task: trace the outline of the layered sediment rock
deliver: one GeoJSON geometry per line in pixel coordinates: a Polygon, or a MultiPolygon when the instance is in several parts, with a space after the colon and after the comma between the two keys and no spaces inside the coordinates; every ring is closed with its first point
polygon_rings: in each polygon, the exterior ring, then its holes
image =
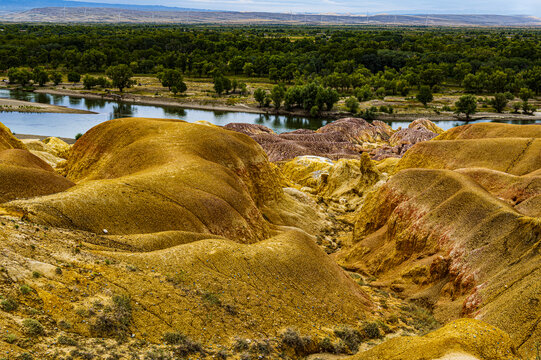
{"type": "Polygon", "coordinates": [[[410,127],[397,132],[384,122],[375,120],[371,123],[359,118],[344,118],[332,122],[315,131],[304,129],[297,130],[280,134],[276,134],[271,130],[261,125],[255,125],[238,123],[228,124],[224,128],[244,133],[250,136],[262,146],[268,155],[270,161],[275,162],[289,160],[301,156],[313,156],[324,157],[334,160],[349,158],[358,159],[362,152],[370,152],[371,157],[376,160],[380,160],[390,157],[400,157],[415,143],[429,140],[443,131],[427,119],[421,119],[414,121],[410,127]]]}
{"type": "Polygon", "coordinates": [[[520,125],[494,124],[475,124],[450,130],[433,140],[419,143],[408,150],[396,166],[396,173],[374,193],[369,194],[358,213],[353,236],[353,246],[338,255],[343,266],[377,276],[381,284],[400,290],[404,296],[432,308],[439,319],[445,321],[462,316],[474,316],[501,328],[510,334],[522,353],[531,353],[534,339],[540,336],[538,307],[525,304],[538,304],[541,279],[541,258],[536,250],[541,240],[541,223],[537,206],[541,192],[539,184],[541,163],[541,148],[539,126],[527,129],[520,125]]]}

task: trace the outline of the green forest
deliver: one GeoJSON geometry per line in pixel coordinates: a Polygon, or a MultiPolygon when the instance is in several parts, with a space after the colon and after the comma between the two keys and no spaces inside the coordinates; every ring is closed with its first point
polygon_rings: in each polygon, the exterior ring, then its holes
{"type": "MultiPolygon", "coordinates": [[[[265,97],[262,93],[253,95],[261,106],[269,105],[274,98],[288,106],[298,106],[308,110],[331,109],[339,95],[352,97],[361,101],[392,95],[406,96],[415,90],[418,100],[426,105],[434,92],[453,92],[494,95],[494,108],[499,111],[498,99],[503,105],[516,95],[525,101],[541,91],[541,32],[533,29],[491,29],[396,27],[322,27],[294,26],[242,27],[127,25],[3,25],[0,34],[0,70],[7,74],[11,82],[23,84],[31,79],[36,83],[61,81],[61,74],[67,74],[68,81],[79,82],[82,78],[87,88],[115,86],[121,90],[130,86],[130,74],[148,74],[158,77],[174,94],[187,90],[181,76],[214,79],[214,89],[218,95],[239,88],[242,95],[246,84],[229,81],[228,77],[259,78],[281,86],[265,97]],[[107,74],[118,73],[122,80],[110,83],[104,76],[94,77],[87,74],[107,74]]],[[[357,104],[351,99],[348,109],[355,110],[357,104]]],[[[534,111],[526,106],[524,112],[534,111]]]]}

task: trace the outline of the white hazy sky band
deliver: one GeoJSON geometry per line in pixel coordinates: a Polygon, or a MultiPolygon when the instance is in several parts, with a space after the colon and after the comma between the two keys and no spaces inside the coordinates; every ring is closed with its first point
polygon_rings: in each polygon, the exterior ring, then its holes
{"type": "Polygon", "coordinates": [[[541,16],[541,0],[406,0],[365,1],[345,0],[275,0],[189,0],[185,1],[177,0],[162,0],[158,1],[144,0],[83,0],[92,2],[149,5],[159,5],[190,8],[197,8],[215,10],[254,11],[313,13],[354,13],[363,14],[367,12],[372,13],[420,13],[473,14],[528,15],[541,16]]]}

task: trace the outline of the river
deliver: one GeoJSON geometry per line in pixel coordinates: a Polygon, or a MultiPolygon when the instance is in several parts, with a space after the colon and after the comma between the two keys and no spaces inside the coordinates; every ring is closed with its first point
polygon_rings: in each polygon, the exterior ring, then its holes
{"type": "MultiPolygon", "coordinates": [[[[98,99],[89,99],[60,95],[56,95],[0,89],[0,98],[7,98],[55,105],[95,112],[96,114],[25,113],[19,112],[0,112],[0,122],[7,126],[13,133],[73,138],[79,133],[84,133],[95,125],[114,118],[125,117],[172,118],[192,122],[203,120],[218,125],[225,125],[233,122],[259,124],[269,127],[278,133],[289,131],[301,128],[316,129],[328,123],[329,120],[297,117],[257,114],[242,112],[232,112],[188,109],[170,106],[142,105],[98,99]]],[[[450,121],[433,121],[440,127],[445,130],[464,124],[464,121],[454,120],[450,121]]],[[[395,129],[408,126],[409,122],[400,121],[388,122],[395,129]]],[[[492,121],[487,119],[478,121],[492,121]]]]}

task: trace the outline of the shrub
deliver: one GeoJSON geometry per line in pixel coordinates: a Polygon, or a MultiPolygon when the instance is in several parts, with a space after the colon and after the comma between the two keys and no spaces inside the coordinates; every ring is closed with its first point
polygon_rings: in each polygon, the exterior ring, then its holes
{"type": "Polygon", "coordinates": [[[223,349],[220,349],[220,350],[216,352],[216,358],[223,360],[227,359],[229,355],[227,351],[223,349]]]}
{"type": "Polygon", "coordinates": [[[291,328],[287,328],[281,335],[282,347],[291,349],[299,356],[304,354],[312,342],[312,339],[309,337],[301,337],[298,332],[291,328]]]}
{"type": "Polygon", "coordinates": [[[176,332],[166,332],[162,337],[162,341],[169,345],[177,345],[183,342],[186,338],[186,336],[180,333],[176,332]]]}
{"type": "Polygon", "coordinates": [[[256,341],[252,344],[251,351],[253,353],[259,354],[262,355],[269,355],[272,351],[272,347],[268,340],[263,340],[261,341],[256,341]]]}
{"type": "Polygon", "coordinates": [[[72,325],[67,321],[65,320],[61,320],[57,323],[59,328],[66,330],[71,329],[72,325]]]}
{"type": "Polygon", "coordinates": [[[210,292],[206,292],[202,294],[202,299],[212,305],[216,305],[217,306],[221,304],[221,301],[218,295],[210,292]]]}
{"type": "Polygon", "coordinates": [[[351,352],[356,353],[358,350],[359,345],[362,341],[362,336],[360,332],[356,329],[346,326],[342,326],[334,330],[334,334],[339,338],[344,341],[347,346],[351,352]]]}
{"type": "Polygon", "coordinates": [[[176,357],[183,358],[191,354],[199,353],[203,355],[206,354],[201,344],[186,337],[185,336],[184,340],[173,349],[173,355],[176,357]]]}
{"type": "Polygon", "coordinates": [[[19,288],[19,289],[21,292],[21,294],[26,295],[30,294],[32,292],[32,288],[29,286],[25,284],[22,284],[19,288]]]}
{"type": "Polygon", "coordinates": [[[374,108],[376,107],[372,107],[367,109],[363,112],[361,112],[361,115],[365,120],[370,121],[375,120],[377,115],[377,109],[374,108]]]}
{"type": "Polygon", "coordinates": [[[248,340],[240,338],[235,338],[235,341],[233,345],[233,348],[235,352],[241,352],[249,349],[249,344],[248,340]]]}
{"type": "Polygon", "coordinates": [[[0,302],[0,306],[2,309],[3,310],[8,312],[15,311],[18,307],[16,300],[10,297],[7,297],[0,302]]]}
{"type": "Polygon", "coordinates": [[[75,140],[77,140],[83,136],[83,134],[81,133],[77,133],[75,136],[75,140]]]}
{"type": "Polygon", "coordinates": [[[33,360],[33,356],[29,353],[26,352],[21,354],[16,358],[19,360],[33,360]]]}
{"type": "Polygon", "coordinates": [[[364,325],[363,330],[366,335],[367,338],[372,339],[376,339],[381,338],[381,336],[378,325],[376,322],[369,322],[364,325]]]}
{"type": "Polygon", "coordinates": [[[61,345],[72,346],[76,346],[78,345],[77,341],[69,337],[64,335],[60,335],[57,340],[57,342],[61,345]]]}
{"type": "Polygon", "coordinates": [[[22,323],[23,325],[23,329],[24,333],[28,335],[33,336],[43,335],[44,333],[44,329],[42,325],[38,320],[32,319],[24,319],[22,323]]]}
{"type": "Polygon", "coordinates": [[[359,108],[359,101],[354,97],[350,97],[345,100],[345,105],[347,110],[352,113],[357,113],[357,112],[359,108]]]}
{"type": "Polygon", "coordinates": [[[96,333],[102,335],[115,334],[120,336],[127,331],[132,317],[132,310],[129,296],[125,295],[114,295],[112,298],[113,307],[106,307],[104,313],[97,316],[91,326],[91,330],[96,333]]]}
{"type": "Polygon", "coordinates": [[[10,344],[14,344],[18,339],[16,335],[14,334],[9,334],[5,337],[4,341],[10,344]]]}
{"type": "Polygon", "coordinates": [[[330,353],[335,353],[335,347],[329,337],[326,337],[322,339],[320,343],[320,350],[321,352],[330,353]]]}
{"type": "Polygon", "coordinates": [[[32,273],[33,278],[40,278],[41,276],[41,274],[39,272],[35,271],[32,273]]]}
{"type": "Polygon", "coordinates": [[[171,356],[170,356],[164,352],[165,351],[161,349],[159,350],[154,350],[148,351],[145,355],[144,360],[168,360],[172,359],[171,356]]]}

